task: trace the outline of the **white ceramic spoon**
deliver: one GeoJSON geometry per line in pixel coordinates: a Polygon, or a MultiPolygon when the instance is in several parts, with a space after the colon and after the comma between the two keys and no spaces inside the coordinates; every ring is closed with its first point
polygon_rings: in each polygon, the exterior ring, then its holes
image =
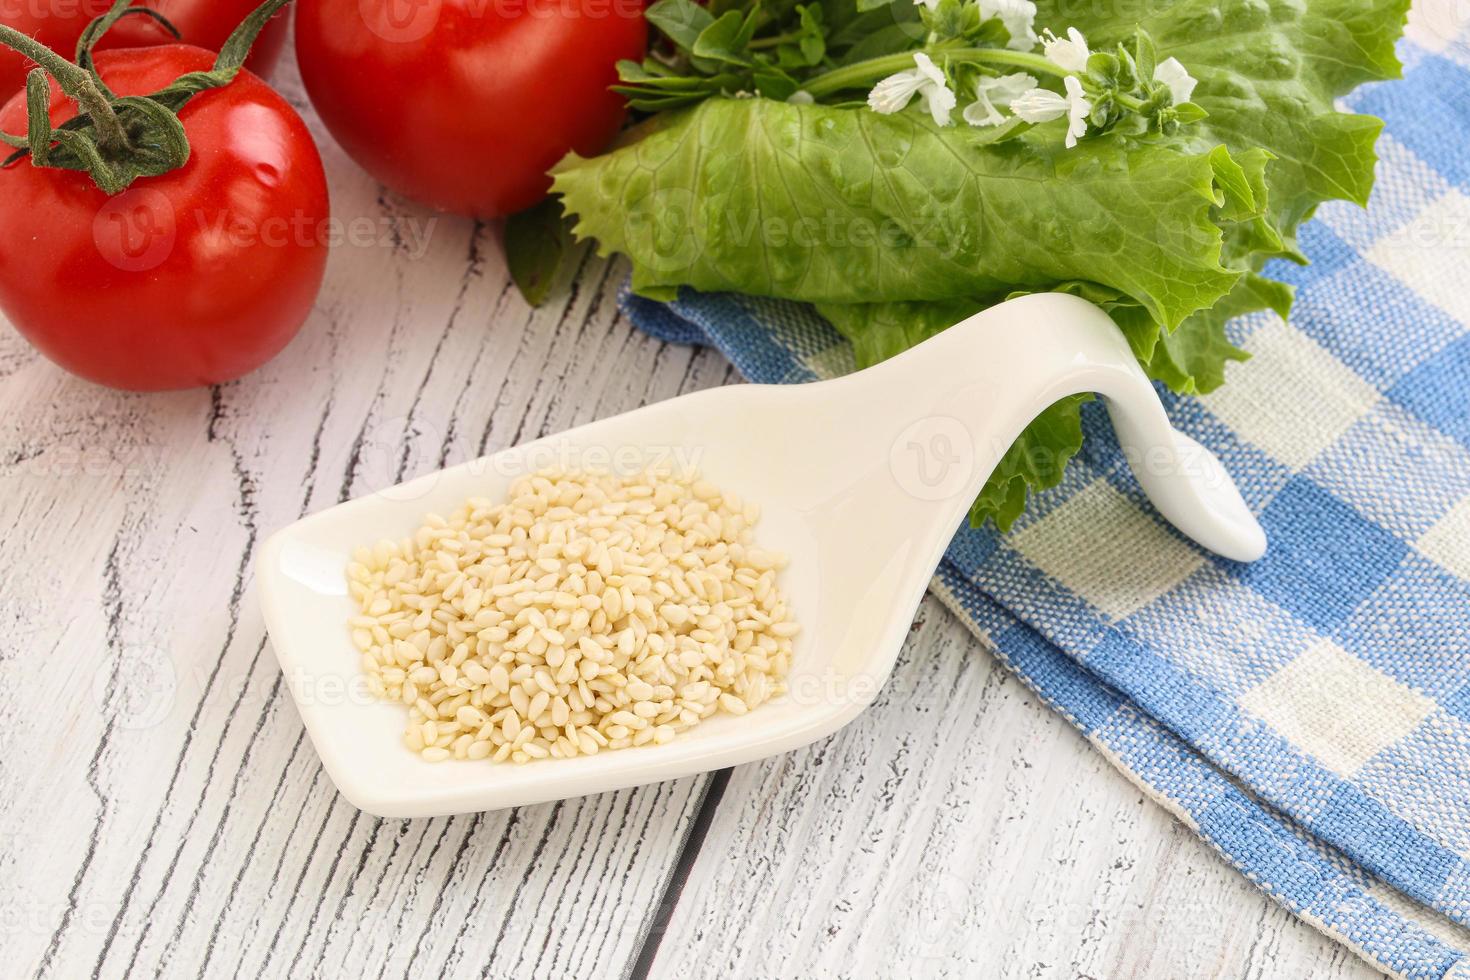
{"type": "Polygon", "coordinates": [[[873,368],[826,382],[787,386],[741,385],[703,391],[647,407],[425,476],[305,518],[269,538],[258,557],[258,575],[265,620],[292,695],[329,776],[352,803],[376,815],[400,817],[487,810],[611,790],[739,764],[801,746],[842,728],[871,701],[891,670],[915,609],[946,546],[993,467],[1024,426],[1048,405],[1068,394],[1090,391],[1102,394],[1137,476],[1161,514],[1197,543],[1235,560],[1254,560],[1265,551],[1265,536],[1214,455],[1173,429],[1127,344],[1105,314],[1071,295],[1045,294],[1017,299],[992,308],[873,368]],[[448,513],[470,496],[498,497],[518,475],[557,463],[635,469],[652,464],[697,465],[709,481],[762,507],[756,542],[791,557],[780,583],[800,624],[787,694],[743,716],[717,715],[667,744],[526,764],[422,761],[399,741],[405,719],[403,705],[376,702],[364,691],[346,623],[355,610],[346,593],[344,570],[356,546],[411,534],[428,511],[448,513]]]}

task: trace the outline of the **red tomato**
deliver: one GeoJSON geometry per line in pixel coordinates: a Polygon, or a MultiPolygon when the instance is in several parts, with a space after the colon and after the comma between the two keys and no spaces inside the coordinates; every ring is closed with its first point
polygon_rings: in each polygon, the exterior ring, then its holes
{"type": "Polygon", "coordinates": [[[527,208],[544,196],[551,183],[545,172],[571,150],[587,156],[601,151],[614,136],[624,119],[625,101],[607,88],[616,82],[616,60],[642,58],[647,40],[642,0],[303,0],[296,15],[296,54],[306,88],[323,121],[347,152],[376,178],[409,197],[439,209],[479,217],[496,217],[527,208]]]}
{"type": "MultiPolygon", "coordinates": [[[[68,59],[73,59],[77,42],[88,23],[111,8],[113,0],[0,0],[0,23],[30,35],[68,59]]],[[[217,51],[239,24],[264,0],[146,0],[145,5],[162,14],[180,31],[182,42],[217,51]]],[[[102,38],[97,50],[150,46],[173,42],[172,36],[159,24],[147,16],[134,14],[123,18],[102,38]]],[[[288,19],[283,11],[268,24],[251,50],[246,66],[262,75],[268,74],[278,60],[287,33],[288,19]]],[[[16,52],[0,47],[0,104],[24,87],[25,75],[34,64],[16,52]]]]}
{"type": "MultiPolygon", "coordinates": [[[[0,171],[0,311],[45,355],[78,375],[106,385],[134,390],[158,390],[213,384],[241,376],[278,353],[306,321],[323,277],[328,243],[328,194],[319,154],[304,123],[283,98],[246,70],[228,86],[196,95],[179,113],[192,148],[185,166],[160,176],[142,178],[111,199],[84,172],[36,168],[26,158],[0,171]]],[[[99,53],[96,63],[101,76],[118,95],[154,92],[185,72],[209,69],[214,54],[182,44],[99,53]]],[[[23,94],[0,109],[0,127],[14,134],[26,131],[23,94]]],[[[52,85],[53,126],[74,114],[74,108],[52,85]]]]}

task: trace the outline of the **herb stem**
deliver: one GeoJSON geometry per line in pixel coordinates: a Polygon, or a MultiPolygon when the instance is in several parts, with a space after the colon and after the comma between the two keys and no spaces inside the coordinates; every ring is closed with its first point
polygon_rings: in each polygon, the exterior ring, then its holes
{"type": "Polygon", "coordinates": [[[0,25],[0,44],[17,51],[41,67],[56,80],[63,92],[76,101],[82,112],[91,118],[96,129],[98,146],[104,149],[122,149],[129,145],[127,134],[105,93],[101,91],[91,73],[67,60],[36,40],[8,26],[0,25]]]}
{"type": "MultiPolygon", "coordinates": [[[[802,89],[817,99],[845,89],[866,87],[890,75],[914,66],[914,52],[902,52],[865,60],[828,71],[810,78],[802,85],[802,89]]],[[[995,48],[948,48],[937,44],[924,50],[938,61],[1002,65],[1055,76],[1063,76],[1069,73],[1039,54],[995,48]]]]}
{"type": "Polygon", "coordinates": [[[789,31],[789,32],[751,40],[746,47],[750,50],[758,50],[776,47],[782,44],[799,40],[804,32],[798,31],[789,31]]]}

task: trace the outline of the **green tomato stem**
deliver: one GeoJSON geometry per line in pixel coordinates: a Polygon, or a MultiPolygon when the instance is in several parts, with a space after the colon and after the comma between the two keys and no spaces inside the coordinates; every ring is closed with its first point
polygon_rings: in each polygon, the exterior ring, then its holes
{"type": "Polygon", "coordinates": [[[131,6],[132,0],[114,0],[109,12],[91,22],[78,43],[78,63],[72,63],[21,32],[0,24],[0,46],[11,48],[39,65],[27,77],[28,130],[22,146],[15,134],[0,134],[0,142],[17,150],[4,161],[9,164],[29,154],[33,165],[87,172],[102,192],[115,195],[140,177],[157,177],[185,165],[190,155],[188,136],[178,114],[194,95],[231,84],[240,71],[252,45],[263,28],[290,0],[265,0],[241,22],[220,49],[210,70],[187,72],[162,89],[145,96],[118,97],[111,92],[94,69],[92,51],[105,32],[119,20],[142,10],[131,6]],[[55,129],[49,122],[49,88],[52,81],[79,106],[77,115],[55,129]]]}
{"type": "MultiPolygon", "coordinates": [[[[868,59],[811,77],[801,87],[815,98],[821,98],[845,89],[868,87],[885,77],[914,66],[914,52],[904,52],[868,59]]],[[[1031,72],[1061,77],[1070,74],[1041,55],[996,48],[947,48],[942,45],[934,45],[923,50],[937,61],[999,65],[1023,69],[1031,72]]]]}
{"type": "Polygon", "coordinates": [[[40,66],[56,81],[63,92],[76,101],[81,111],[91,118],[96,129],[99,147],[110,150],[124,149],[129,145],[128,137],[109,100],[97,85],[91,74],[27,35],[5,25],[0,25],[0,43],[20,53],[40,66]]]}

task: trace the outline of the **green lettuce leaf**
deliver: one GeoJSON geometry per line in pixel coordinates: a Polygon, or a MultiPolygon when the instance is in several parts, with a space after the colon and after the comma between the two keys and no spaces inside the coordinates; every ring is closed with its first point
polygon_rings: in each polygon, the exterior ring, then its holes
{"type": "Polygon", "coordinates": [[[817,311],[836,327],[853,345],[856,364],[859,369],[868,367],[908,349],[978,312],[988,304],[967,300],[944,302],[904,302],[861,304],[816,304],[817,311]]]}
{"type": "Polygon", "coordinates": [[[639,291],[680,285],[824,303],[971,299],[1077,279],[1099,282],[1131,297],[1170,327],[1228,293],[1242,273],[1221,265],[1222,231],[1215,214],[1222,199],[1210,153],[1183,153],[1168,144],[1098,139],[1065,151],[1059,131],[1040,127],[998,144],[993,131],[961,126],[939,127],[919,112],[883,116],[863,109],[782,103],[764,99],[711,99],[666,117],[619,149],[590,161],[571,155],[556,168],[554,190],[577,218],[576,235],[596,237],[602,250],[626,253],[634,260],[634,285],[639,291]]]}
{"type": "Polygon", "coordinates": [[[1058,485],[1062,479],[1066,466],[1082,446],[1081,405],[1092,399],[1092,395],[1077,395],[1062,400],[1050,406],[1028,426],[1003,457],[972,506],[970,514],[971,523],[978,526],[990,518],[1001,531],[1007,531],[1024,511],[1028,492],[1058,485]]]}
{"type": "Polygon", "coordinates": [[[1346,199],[1365,206],[1373,183],[1374,143],[1383,123],[1374,117],[1337,112],[1332,103],[1362,83],[1399,77],[1400,69],[1394,50],[1407,13],[1408,0],[1192,0],[1143,4],[1146,15],[1130,23],[1106,17],[1106,5],[1075,4],[1059,0],[1038,0],[1038,25],[1066,24],[1078,27],[1096,46],[1125,39],[1140,25],[1152,35],[1161,57],[1176,56],[1199,82],[1192,100],[1208,111],[1208,118],[1188,131],[1199,146],[1223,144],[1236,153],[1262,147],[1275,156],[1269,170],[1271,221],[1293,251],[1296,227],[1327,199],[1346,199]]]}
{"type": "MultiPolygon", "coordinates": [[[[659,114],[599,158],[568,157],[556,169],[554,190],[577,220],[574,232],[633,259],[635,289],[663,296],[682,285],[810,301],[852,342],[860,367],[891,356],[976,311],[1018,293],[1060,289],[1083,296],[1110,312],[1150,376],[1181,393],[1209,392],[1225,381],[1227,365],[1246,356],[1226,339],[1226,320],[1250,311],[1290,309],[1290,289],[1259,274],[1271,256],[1304,261],[1296,247],[1296,229],[1324,200],[1368,201],[1380,120],[1337,111],[1333,102],[1358,85],[1399,75],[1394,49],[1409,0],[1154,0],[1127,8],[1038,0],[1037,29],[1081,28],[1096,51],[1133,36],[1140,25],[1154,38],[1158,58],[1177,57],[1200,82],[1191,100],[1209,114],[1167,138],[1137,138],[1118,131],[1065,149],[1058,124],[1007,132],[933,124],[919,108],[884,117],[857,106],[794,105],[763,99],[711,99],[693,108],[659,114]]],[[[1080,444],[1079,399],[1052,407],[1023,435],[979,497],[971,517],[1007,526],[1024,507],[1027,492],[1054,485],[1080,444]]],[[[843,0],[824,4],[837,17],[843,0]]]]}

